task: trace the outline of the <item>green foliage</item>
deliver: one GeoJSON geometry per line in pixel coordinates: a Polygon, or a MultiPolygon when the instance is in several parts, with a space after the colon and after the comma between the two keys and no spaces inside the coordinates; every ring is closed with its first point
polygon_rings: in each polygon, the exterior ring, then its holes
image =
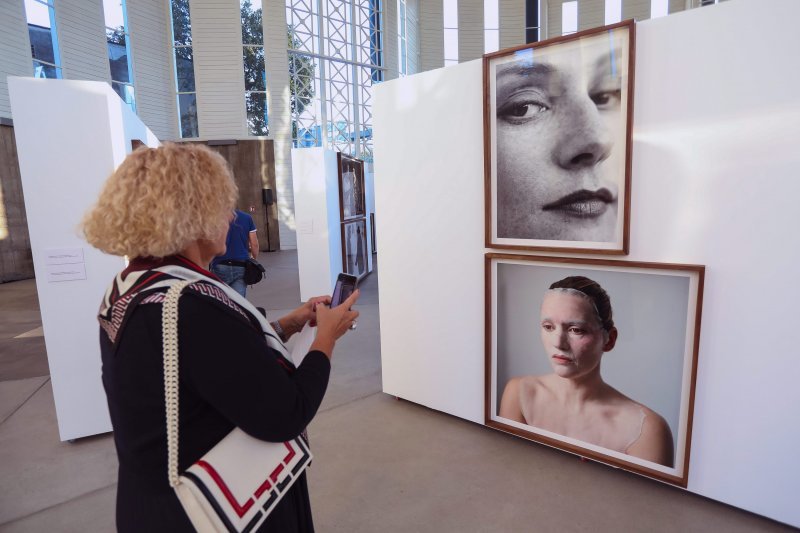
{"type": "Polygon", "coordinates": [[[248,92],[245,97],[249,133],[253,135],[269,135],[266,95],[266,76],[263,43],[263,32],[262,9],[253,9],[250,0],[244,0],[241,4],[241,16],[242,42],[245,46],[243,54],[245,88],[248,92]]]}

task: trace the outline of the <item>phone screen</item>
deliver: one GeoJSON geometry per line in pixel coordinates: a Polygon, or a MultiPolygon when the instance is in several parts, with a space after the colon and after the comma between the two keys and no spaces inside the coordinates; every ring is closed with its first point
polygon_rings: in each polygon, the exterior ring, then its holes
{"type": "Polygon", "coordinates": [[[357,280],[355,277],[344,274],[340,274],[337,279],[332,297],[331,307],[335,307],[339,305],[351,295],[355,291],[357,280]]]}

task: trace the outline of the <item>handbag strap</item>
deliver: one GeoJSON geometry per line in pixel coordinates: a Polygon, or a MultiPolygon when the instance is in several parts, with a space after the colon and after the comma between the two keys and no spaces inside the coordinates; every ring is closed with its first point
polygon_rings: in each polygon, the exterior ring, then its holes
{"type": "Polygon", "coordinates": [[[170,486],[174,488],[180,484],[178,473],[178,440],[179,436],[178,419],[178,403],[179,385],[178,362],[178,303],[181,291],[194,281],[188,280],[180,280],[171,285],[162,304],[162,326],[163,348],[164,381],[167,431],[168,459],[168,477],[170,486]]]}

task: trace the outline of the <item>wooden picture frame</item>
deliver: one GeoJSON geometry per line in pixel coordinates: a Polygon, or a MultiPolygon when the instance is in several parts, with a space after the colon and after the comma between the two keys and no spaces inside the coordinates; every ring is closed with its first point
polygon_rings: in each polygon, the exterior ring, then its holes
{"type": "Polygon", "coordinates": [[[635,50],[635,26],[633,20],[483,55],[484,107],[485,243],[490,248],[625,255],[629,250],[632,128],[635,50]]]}
{"type": "Polygon", "coordinates": [[[342,255],[342,269],[344,273],[353,275],[362,280],[369,272],[369,265],[366,228],[366,216],[362,218],[341,223],[342,255]]]}
{"type": "Polygon", "coordinates": [[[704,266],[490,253],[485,256],[486,307],[485,360],[485,424],[490,427],[685,488],[688,482],[690,451],[704,280],[704,266]],[[598,295],[597,283],[610,299],[610,305],[598,295]]]}
{"type": "Polygon", "coordinates": [[[339,193],[340,220],[343,222],[358,219],[366,216],[366,204],[364,174],[364,161],[349,156],[338,152],[337,157],[339,193]]]}
{"type": "Polygon", "coordinates": [[[370,213],[370,228],[371,238],[372,254],[377,254],[376,230],[375,221],[375,212],[370,213]]]}

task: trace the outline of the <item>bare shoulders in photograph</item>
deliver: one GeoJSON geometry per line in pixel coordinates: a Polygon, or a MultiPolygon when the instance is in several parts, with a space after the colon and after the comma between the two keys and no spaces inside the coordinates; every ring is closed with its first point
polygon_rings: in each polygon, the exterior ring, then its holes
{"type": "Polygon", "coordinates": [[[604,381],[600,371],[603,354],[614,349],[619,332],[614,324],[610,299],[605,290],[596,282],[586,277],[572,276],[553,283],[547,291],[541,304],[540,323],[540,337],[553,372],[545,375],[514,377],[505,385],[498,415],[508,419],[669,467],[674,463],[673,436],[667,423],[658,413],[622,393],[604,381]]]}

